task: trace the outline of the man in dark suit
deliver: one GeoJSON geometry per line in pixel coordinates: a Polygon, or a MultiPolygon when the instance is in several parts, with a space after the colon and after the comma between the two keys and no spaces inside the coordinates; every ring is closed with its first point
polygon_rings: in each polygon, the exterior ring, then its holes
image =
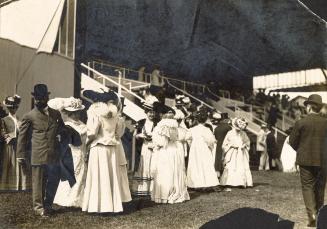
{"type": "Polygon", "coordinates": [[[29,140],[29,133],[32,133],[31,139],[32,141],[31,157],[32,173],[32,185],[33,207],[36,214],[46,217],[51,213],[53,200],[60,180],[60,171],[56,170],[60,155],[59,151],[60,131],[64,130],[64,124],[60,112],[57,111],[47,106],[49,92],[46,85],[42,84],[38,84],[34,86],[34,92],[31,94],[34,96],[35,106],[31,111],[24,115],[19,131],[17,149],[17,159],[20,164],[26,165],[27,155],[27,147],[29,140]]]}
{"type": "Polygon", "coordinates": [[[325,168],[327,152],[326,153],[327,127],[327,120],[318,114],[322,106],[322,99],[320,95],[313,94],[303,103],[306,107],[308,114],[305,118],[301,119],[295,123],[294,127],[289,139],[290,144],[297,153],[297,159],[296,161],[300,168],[300,176],[301,180],[303,197],[307,212],[309,221],[308,224],[309,227],[315,227],[316,223],[316,217],[319,210],[323,205],[324,201],[324,194],[326,182],[326,172],[325,168]]]}

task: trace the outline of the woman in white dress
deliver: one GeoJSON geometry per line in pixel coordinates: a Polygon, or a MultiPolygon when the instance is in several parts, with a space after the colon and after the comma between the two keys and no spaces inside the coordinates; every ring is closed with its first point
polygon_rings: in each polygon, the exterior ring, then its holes
{"type": "MultiPolygon", "coordinates": [[[[234,118],[232,121],[232,129],[227,134],[222,145],[224,158],[223,162],[224,164],[224,171],[220,181],[222,186],[233,186],[252,187],[253,185],[252,177],[249,165],[249,157],[250,141],[247,135],[244,130],[247,126],[247,122],[243,119],[239,118],[234,118]]],[[[229,187],[226,191],[230,191],[229,187]]]]}
{"type": "Polygon", "coordinates": [[[187,186],[191,188],[205,188],[214,187],[219,185],[219,181],[214,167],[215,160],[214,159],[215,150],[214,146],[216,141],[215,137],[209,128],[204,125],[207,118],[207,113],[204,111],[199,111],[196,118],[199,124],[194,127],[190,128],[190,136],[187,138],[191,140],[189,155],[189,159],[187,171],[187,186]]]}
{"type": "Polygon", "coordinates": [[[86,156],[86,146],[85,146],[87,134],[87,128],[85,124],[80,120],[80,111],[85,108],[80,99],[69,98],[65,99],[56,98],[48,102],[48,105],[53,108],[61,111],[66,114],[65,125],[75,130],[73,135],[67,136],[71,139],[64,139],[69,145],[73,162],[74,175],[77,182],[71,187],[68,181],[60,181],[57,191],[55,196],[54,203],[61,206],[70,207],[75,207],[82,208],[82,203],[85,185],[86,173],[86,164],[85,160],[86,156]]]}
{"type": "Polygon", "coordinates": [[[152,104],[145,103],[143,106],[146,112],[147,116],[146,121],[145,119],[144,125],[141,132],[135,137],[143,139],[143,145],[142,143],[140,162],[138,170],[136,171],[134,179],[136,180],[135,194],[139,196],[147,196],[151,194],[152,188],[153,183],[151,178],[150,171],[151,160],[153,151],[152,136],[153,130],[155,125],[154,120],[154,112],[152,104]]]}
{"type": "Polygon", "coordinates": [[[154,146],[151,164],[151,174],[154,179],[153,185],[153,189],[151,196],[152,201],[159,203],[180,203],[190,199],[187,189],[184,169],[183,164],[180,159],[180,155],[183,154],[181,147],[179,147],[177,142],[178,138],[178,126],[177,121],[173,119],[174,115],[174,111],[166,107],[161,111],[164,114],[162,119],[153,130],[153,146],[154,146]]]}
{"type": "MultiPolygon", "coordinates": [[[[87,144],[90,147],[88,163],[88,167],[82,210],[87,212],[94,213],[123,212],[123,199],[120,188],[120,181],[118,164],[117,159],[117,145],[120,143],[116,137],[117,115],[117,107],[111,103],[97,102],[91,105],[88,111],[87,132],[88,137],[87,144]]],[[[117,97],[112,92],[112,97],[117,97]]],[[[105,99],[108,101],[111,99],[107,98],[105,99]]]]}
{"type": "Polygon", "coordinates": [[[281,153],[281,160],[283,171],[284,172],[296,172],[297,170],[296,161],[296,157],[297,153],[296,152],[289,144],[289,135],[285,140],[281,153]]]}

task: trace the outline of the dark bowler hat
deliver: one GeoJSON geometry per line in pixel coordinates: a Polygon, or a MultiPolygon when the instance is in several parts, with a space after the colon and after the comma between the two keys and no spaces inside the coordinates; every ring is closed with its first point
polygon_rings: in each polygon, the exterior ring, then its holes
{"type": "Polygon", "coordinates": [[[313,104],[322,105],[322,97],[320,95],[316,94],[311,94],[305,102],[304,100],[304,105],[306,106],[308,104],[313,104]]]}
{"type": "Polygon", "coordinates": [[[47,85],[43,84],[36,84],[34,87],[34,92],[30,93],[34,96],[35,99],[42,99],[47,98],[50,93],[49,91],[48,93],[48,90],[47,85]]]}

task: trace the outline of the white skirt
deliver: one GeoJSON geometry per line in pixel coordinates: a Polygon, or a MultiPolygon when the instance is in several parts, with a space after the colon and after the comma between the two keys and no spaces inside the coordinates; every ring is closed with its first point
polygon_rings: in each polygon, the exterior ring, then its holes
{"type": "Polygon", "coordinates": [[[224,167],[224,171],[221,177],[220,183],[224,186],[226,185],[229,186],[239,186],[248,187],[248,186],[252,187],[253,185],[252,175],[250,170],[249,163],[249,155],[247,150],[240,150],[231,148],[227,153],[226,153],[224,162],[225,166],[224,167]]]}
{"type": "Polygon", "coordinates": [[[289,145],[288,140],[289,142],[289,137],[287,137],[284,143],[281,154],[281,160],[283,168],[283,172],[296,172],[296,151],[289,145]]]}
{"type": "Polygon", "coordinates": [[[76,183],[71,188],[68,181],[60,181],[55,197],[54,202],[56,204],[67,207],[82,207],[83,196],[84,192],[86,175],[86,165],[84,159],[84,153],[80,150],[76,150],[72,149],[72,153],[74,166],[74,174],[76,179],[76,183]]]}
{"type": "Polygon", "coordinates": [[[107,146],[99,144],[91,148],[89,156],[88,168],[83,202],[82,207],[82,211],[102,213],[109,212],[122,212],[123,208],[122,203],[123,201],[121,192],[119,178],[120,170],[117,166],[117,162],[116,155],[117,146],[107,146]]]}

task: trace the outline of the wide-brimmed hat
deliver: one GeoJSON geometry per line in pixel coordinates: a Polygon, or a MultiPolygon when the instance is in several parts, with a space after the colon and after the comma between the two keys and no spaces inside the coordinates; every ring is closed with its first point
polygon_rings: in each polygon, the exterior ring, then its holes
{"type": "Polygon", "coordinates": [[[238,130],[244,130],[246,127],[248,123],[247,122],[244,118],[235,118],[233,119],[232,119],[231,123],[233,128],[237,129],[238,130]]]}
{"type": "Polygon", "coordinates": [[[153,111],[154,109],[154,108],[153,104],[152,104],[145,102],[142,104],[143,109],[144,107],[145,112],[153,111]]]}
{"type": "Polygon", "coordinates": [[[307,104],[311,104],[322,105],[322,97],[320,95],[316,94],[311,94],[305,102],[304,100],[304,105],[306,106],[307,104]]]}
{"type": "Polygon", "coordinates": [[[76,98],[72,100],[70,105],[66,107],[64,107],[64,110],[72,112],[82,110],[86,107],[82,104],[82,100],[76,98]]]}
{"type": "Polygon", "coordinates": [[[186,104],[187,104],[191,102],[190,98],[189,97],[185,97],[181,100],[186,104]]]}
{"type": "Polygon", "coordinates": [[[176,113],[174,109],[162,103],[158,102],[154,102],[153,105],[153,110],[158,113],[165,114],[169,112],[172,112],[174,114],[176,113]]]}
{"type": "Polygon", "coordinates": [[[213,112],[212,117],[212,119],[219,120],[223,117],[222,116],[221,113],[215,112],[213,112]]]}
{"type": "Polygon", "coordinates": [[[104,92],[98,92],[91,90],[85,90],[84,92],[83,90],[83,95],[88,98],[92,100],[94,102],[102,102],[107,103],[109,101],[114,101],[116,104],[118,101],[118,96],[114,91],[104,92]]]}
{"type": "Polygon", "coordinates": [[[177,99],[179,100],[176,100],[175,106],[181,106],[185,105],[185,104],[182,99],[177,99]]]}
{"type": "Polygon", "coordinates": [[[16,100],[14,96],[7,96],[3,102],[3,105],[9,108],[18,107],[20,101],[17,100],[17,98],[16,100]]]}
{"type": "Polygon", "coordinates": [[[48,90],[47,85],[43,84],[36,84],[34,87],[34,91],[30,93],[34,96],[35,99],[41,99],[48,98],[48,97],[50,93],[48,90]]]}

